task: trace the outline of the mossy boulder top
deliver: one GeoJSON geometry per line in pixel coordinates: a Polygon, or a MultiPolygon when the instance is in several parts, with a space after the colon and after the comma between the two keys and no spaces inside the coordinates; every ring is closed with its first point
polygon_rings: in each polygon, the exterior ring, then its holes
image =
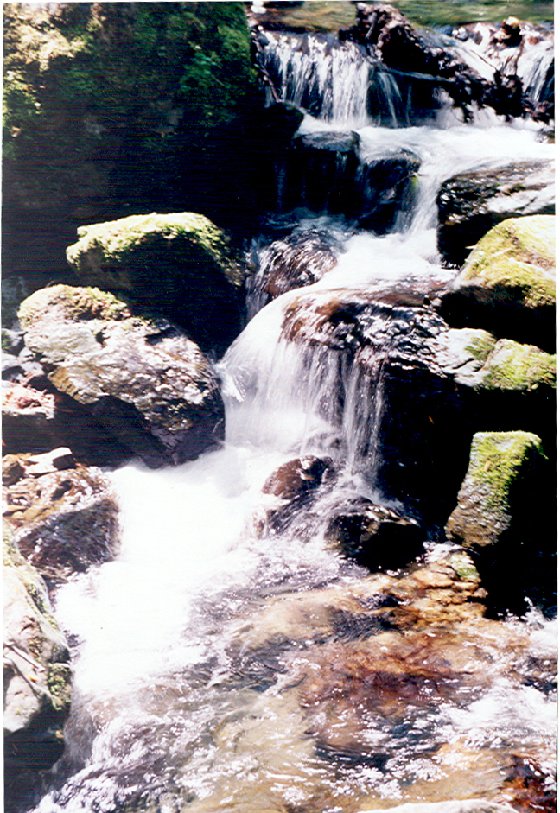
{"type": "Polygon", "coordinates": [[[450,290],[443,296],[442,313],[453,325],[485,328],[500,336],[538,345],[548,350],[555,346],[555,316],[556,294],[555,265],[555,217],[551,215],[535,215],[503,221],[484,236],[472,251],[450,290]]]}
{"type": "Polygon", "coordinates": [[[149,465],[180,462],[195,457],[221,439],[224,431],[224,410],[217,379],[211,364],[197,345],[169,322],[135,316],[128,305],[113,295],[94,288],[76,288],[65,285],[57,285],[36,292],[23,302],[19,312],[25,343],[41,363],[54,387],[85,408],[121,445],[138,455],[149,465]]]}
{"type": "Polygon", "coordinates": [[[203,215],[195,213],[152,214],[135,215],[109,222],[83,226],[78,229],[79,241],[67,249],[67,259],[83,284],[92,285],[115,292],[120,292],[178,322],[204,350],[223,352],[240,330],[241,291],[244,279],[241,263],[226,234],[203,215]]]}
{"type": "Polygon", "coordinates": [[[528,512],[528,495],[532,494],[537,472],[546,460],[540,438],[533,433],[519,431],[515,432],[482,432],[475,434],[471,446],[468,470],[459,492],[457,505],[450,517],[446,527],[448,536],[468,548],[481,548],[497,543],[510,528],[515,512],[528,512]]]}
{"type": "Polygon", "coordinates": [[[452,374],[457,382],[478,392],[519,392],[527,394],[539,390],[551,393],[556,389],[557,367],[556,355],[547,353],[535,346],[521,344],[512,340],[504,339],[498,340],[487,331],[467,328],[450,330],[444,337],[444,352],[447,358],[442,358],[444,370],[452,374]]]}

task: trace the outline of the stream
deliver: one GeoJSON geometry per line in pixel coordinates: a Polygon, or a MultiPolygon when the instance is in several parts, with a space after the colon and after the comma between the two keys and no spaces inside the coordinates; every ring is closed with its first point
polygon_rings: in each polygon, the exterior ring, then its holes
{"type": "MultiPolygon", "coordinates": [[[[316,82],[314,116],[306,114],[299,134],[356,129],[360,138],[360,160],[367,161],[390,148],[411,150],[421,161],[415,198],[393,232],[383,237],[355,228],[343,217],[301,208],[297,226],[324,229],[337,239],[338,257],[334,267],[312,285],[285,293],[269,303],[249,302],[252,319],[218,364],[227,416],[224,446],[180,467],[153,471],[134,461],[111,474],[121,508],[122,540],[119,556],[60,587],[56,596],[56,616],[68,634],[74,652],[74,694],[65,754],[36,813],[123,811],[281,813],[356,813],[421,802],[498,797],[501,779],[514,754],[537,754],[541,767],[554,765],[556,705],[552,684],[557,625],[529,606],[525,617],[496,622],[482,643],[476,628],[460,637],[473,662],[419,696],[364,710],[364,696],[346,698],[342,689],[331,703],[300,698],[314,696],[308,681],[337,668],[321,654],[341,640],[359,641],[361,636],[325,620],[315,606],[326,606],[335,591],[352,590],[369,578],[368,571],[342,556],[326,536],[330,507],[352,498],[386,499],[376,483],[376,422],[383,407],[382,375],[363,382],[359,369],[341,365],[282,337],[286,310],[301,296],[323,297],[437,283],[449,281],[455,273],[441,267],[436,247],[436,195],[443,179],[462,171],[551,156],[555,147],[537,140],[538,129],[529,123],[508,124],[484,112],[469,126],[445,105],[436,118],[411,127],[405,101],[387,77],[381,79],[384,109],[376,121],[365,110],[366,72],[354,45],[330,53],[317,41],[302,55],[285,35],[273,46],[285,77],[285,97],[305,106],[310,82],[316,82]],[[281,464],[307,454],[336,461],[337,478],[308,515],[280,530],[258,531],[258,518],[269,504],[262,485],[281,464]],[[346,392],[342,410],[328,407],[338,386],[346,392]]],[[[428,558],[438,560],[448,545],[427,540],[428,558]]],[[[256,239],[253,252],[262,266],[268,240],[256,239]]],[[[442,642],[451,662],[460,657],[455,639],[442,642]]],[[[395,638],[382,638],[391,656],[395,638]]]]}

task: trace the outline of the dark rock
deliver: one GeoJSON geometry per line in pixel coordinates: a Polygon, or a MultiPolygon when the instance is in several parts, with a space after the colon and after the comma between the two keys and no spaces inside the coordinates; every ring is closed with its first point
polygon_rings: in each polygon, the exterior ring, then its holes
{"type": "Polygon", "coordinates": [[[14,380],[18,378],[23,371],[23,369],[17,357],[9,353],[4,352],[2,355],[2,379],[7,380],[14,380]]]}
{"type": "Polygon", "coordinates": [[[177,464],[197,456],[220,441],[224,432],[224,409],[217,378],[210,364],[197,346],[169,323],[134,317],[125,303],[96,289],[72,288],[68,286],[55,286],[35,293],[23,303],[20,312],[26,344],[41,362],[54,388],[77,404],[98,424],[122,447],[139,456],[149,465],[177,464]]]}
{"type": "Polygon", "coordinates": [[[373,571],[401,568],[410,563],[423,552],[424,533],[418,523],[413,519],[406,517],[391,509],[364,499],[354,499],[337,509],[334,515],[329,521],[327,533],[328,537],[339,545],[344,554],[373,571]]]}
{"type": "Polygon", "coordinates": [[[285,529],[293,517],[299,513],[303,508],[308,508],[313,499],[315,499],[320,488],[331,480],[334,470],[333,462],[330,458],[323,459],[308,455],[301,458],[297,458],[282,465],[267,479],[263,487],[263,493],[274,498],[275,506],[264,507],[264,516],[257,518],[257,528],[261,534],[268,532],[278,533],[285,529]]]}
{"type": "Polygon", "coordinates": [[[355,177],[359,164],[359,136],[355,131],[330,131],[305,134],[294,138],[292,149],[285,154],[285,166],[279,172],[278,208],[283,211],[304,207],[316,212],[328,212],[338,214],[345,214],[352,209],[353,203],[352,197],[355,177]]]}
{"type": "Polygon", "coordinates": [[[359,170],[357,180],[359,208],[361,213],[358,223],[362,227],[382,235],[388,232],[396,225],[399,214],[403,214],[406,210],[410,210],[414,194],[414,180],[422,161],[413,153],[407,150],[387,150],[385,154],[366,160],[359,170]]]}
{"type": "Polygon", "coordinates": [[[444,182],[437,196],[438,216],[438,248],[446,262],[460,266],[466,258],[470,249],[494,226],[506,219],[526,215],[553,214],[555,207],[554,167],[551,161],[514,162],[499,168],[487,168],[457,175],[444,182]]]}
{"type": "Polygon", "coordinates": [[[118,540],[118,514],[116,501],[107,478],[98,470],[74,465],[70,451],[62,449],[51,455],[10,457],[9,461],[10,481],[5,483],[4,497],[6,525],[12,530],[14,541],[23,555],[51,585],[65,580],[73,574],[85,570],[91,565],[106,561],[114,555],[118,540]],[[18,478],[16,471],[18,465],[22,472],[18,478]]]}
{"type": "Polygon", "coordinates": [[[252,281],[253,295],[257,300],[259,309],[269,301],[293,289],[313,284],[334,267],[338,258],[338,242],[331,234],[319,228],[299,227],[284,239],[276,240],[260,254],[259,273],[252,281]]]}
{"type": "Polygon", "coordinates": [[[9,806],[14,796],[33,786],[39,771],[50,768],[61,756],[64,748],[63,725],[68,715],[70,703],[71,670],[68,664],[69,655],[65,638],[53,617],[45,585],[36,570],[25,561],[12,542],[4,538],[4,719],[5,801],[9,806]]]}

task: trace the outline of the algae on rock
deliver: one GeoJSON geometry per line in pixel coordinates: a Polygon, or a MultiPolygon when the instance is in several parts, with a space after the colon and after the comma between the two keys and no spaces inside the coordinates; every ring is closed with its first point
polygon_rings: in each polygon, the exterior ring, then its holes
{"type": "Polygon", "coordinates": [[[555,217],[551,215],[535,215],[503,221],[486,234],[476,245],[450,291],[443,295],[442,314],[452,325],[484,328],[499,336],[537,345],[551,351],[555,345],[555,316],[556,294],[555,269],[555,217]]]}
{"type": "Polygon", "coordinates": [[[205,350],[224,351],[241,329],[241,292],[244,276],[240,261],[226,234],[203,215],[195,213],[183,213],[136,215],[109,222],[83,226],[78,229],[79,241],[68,248],[67,259],[78,275],[80,283],[124,293],[132,299],[174,320],[186,328],[194,340],[205,350]]]}

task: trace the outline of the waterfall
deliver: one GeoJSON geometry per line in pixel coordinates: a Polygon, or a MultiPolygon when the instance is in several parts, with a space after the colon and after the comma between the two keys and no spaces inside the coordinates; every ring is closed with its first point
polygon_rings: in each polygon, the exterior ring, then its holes
{"type": "Polygon", "coordinates": [[[368,122],[367,105],[367,89],[370,76],[370,66],[363,50],[353,43],[339,43],[333,36],[281,34],[266,33],[270,43],[264,48],[262,55],[263,64],[278,90],[283,101],[291,102],[303,108],[318,118],[329,122],[342,123],[346,126],[362,126],[368,122]]]}
{"type": "MultiPolygon", "coordinates": [[[[399,416],[388,414],[387,393],[391,363],[401,361],[404,380],[422,365],[422,346],[439,325],[422,298],[455,275],[441,266],[435,242],[436,194],[442,180],[458,172],[552,155],[554,146],[537,142],[534,129],[520,125],[467,126],[454,119],[410,127],[410,112],[394,76],[374,69],[359,47],[327,36],[272,33],[260,56],[280,95],[322,121],[305,119],[300,133],[358,130],[357,168],[396,149],[418,157],[417,192],[389,234],[380,235],[356,227],[356,217],[296,210],[291,220],[334,237],[321,259],[301,253],[309,279],[272,299],[254,283],[268,272],[284,246],[272,250],[269,232],[255,239],[251,255],[255,272],[249,323],[218,364],[226,409],[226,439],[223,447],[184,465],[155,472],[134,461],[111,474],[122,516],[122,543],[118,558],[78,576],[57,591],[55,613],[72,639],[75,668],[74,696],[65,756],[49,779],[49,790],[35,808],[36,813],[229,813],[367,811],[432,800],[458,810],[452,798],[498,798],[513,755],[538,755],[545,766],[554,762],[555,703],[548,689],[556,643],[556,627],[534,611],[521,621],[490,621],[480,637],[474,620],[434,650],[438,632],[393,628],[392,575],[371,576],[332,545],[325,528],[340,505],[382,503],[381,509],[400,508],[399,501],[379,487],[384,463],[379,446],[382,427],[399,416]],[[288,501],[262,490],[284,464],[305,456],[329,462],[335,472],[305,515],[276,534],[262,532],[258,518],[288,501]],[[327,647],[342,643],[356,647],[348,672],[327,647]],[[362,679],[361,665],[378,656],[377,683],[362,679]],[[406,684],[406,655],[416,658],[417,671],[406,684]],[[339,668],[340,677],[322,690],[320,679],[339,668]],[[385,651],[393,647],[395,670],[386,672],[385,651]],[[432,661],[442,669],[441,683],[429,678],[432,661]],[[453,673],[447,657],[461,663],[453,673]]],[[[542,86],[543,67],[534,70],[533,87],[542,86]]],[[[430,542],[428,561],[442,554],[430,542]]]]}

